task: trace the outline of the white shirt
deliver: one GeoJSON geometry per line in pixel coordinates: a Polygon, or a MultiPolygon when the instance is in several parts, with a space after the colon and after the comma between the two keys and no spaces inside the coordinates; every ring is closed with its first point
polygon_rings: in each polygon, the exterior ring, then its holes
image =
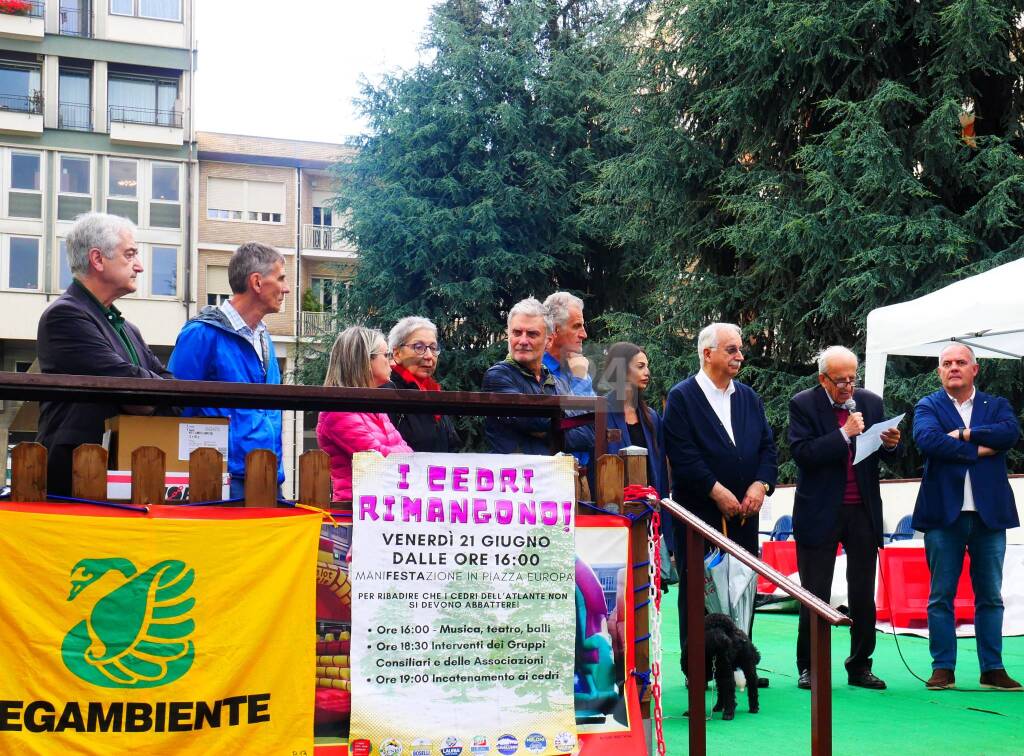
{"type": "Polygon", "coordinates": [[[730,440],[735,444],[735,440],[731,423],[731,397],[736,391],[733,381],[731,379],[728,386],[725,390],[718,389],[702,368],[696,375],[696,380],[716,415],[722,424],[730,440]]]}
{"type": "MultiPolygon", "coordinates": [[[[962,403],[958,403],[956,399],[947,394],[952,401],[962,419],[964,428],[970,428],[974,401],[976,390],[972,388],[972,392],[969,398],[962,403]]],[[[962,511],[977,511],[974,503],[969,472],[965,473],[964,491],[962,511]]]]}
{"type": "Polygon", "coordinates": [[[221,303],[219,308],[227,317],[235,331],[253,345],[261,364],[264,364],[264,346],[267,330],[266,326],[261,320],[255,329],[250,328],[228,299],[221,303]]]}

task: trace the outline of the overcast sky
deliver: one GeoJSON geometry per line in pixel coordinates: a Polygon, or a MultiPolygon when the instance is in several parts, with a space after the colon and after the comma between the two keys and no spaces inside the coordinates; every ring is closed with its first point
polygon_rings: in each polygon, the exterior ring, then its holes
{"type": "Polygon", "coordinates": [[[333,142],[365,130],[352,103],[361,74],[373,80],[383,72],[412,67],[419,61],[418,49],[433,0],[196,0],[198,62],[195,111],[199,130],[333,142]]]}

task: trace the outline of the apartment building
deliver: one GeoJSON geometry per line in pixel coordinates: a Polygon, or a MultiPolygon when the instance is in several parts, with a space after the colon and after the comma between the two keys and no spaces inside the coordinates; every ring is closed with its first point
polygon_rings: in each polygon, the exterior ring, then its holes
{"type": "MultiPolygon", "coordinates": [[[[318,335],[328,325],[336,288],[352,276],[356,259],[355,250],[345,245],[339,236],[340,218],[336,218],[330,203],[334,193],[330,166],[348,153],[342,145],[198,131],[198,167],[195,191],[197,224],[195,275],[196,306],[217,305],[231,295],[226,269],[232,252],[242,243],[254,240],[273,246],[285,255],[287,276],[292,290],[281,312],[264,319],[274,340],[283,380],[292,383],[298,342],[318,335]]],[[[298,456],[306,448],[314,448],[316,413],[285,412],[283,439],[286,496],[295,494],[295,474],[298,456]]]]}
{"type": "MultiPolygon", "coordinates": [[[[189,313],[193,225],[188,188],[193,182],[196,163],[192,109],[195,56],[192,0],[10,0],[0,5],[0,313],[0,369],[26,371],[35,359],[36,326],[44,309],[71,282],[63,240],[75,216],[90,210],[103,210],[128,217],[138,225],[138,241],[145,269],[138,292],[117,302],[127,318],[139,325],[155,352],[165,360],[189,313]]],[[[17,402],[5,402],[0,415],[0,442],[34,439],[35,416],[17,402]]]]}

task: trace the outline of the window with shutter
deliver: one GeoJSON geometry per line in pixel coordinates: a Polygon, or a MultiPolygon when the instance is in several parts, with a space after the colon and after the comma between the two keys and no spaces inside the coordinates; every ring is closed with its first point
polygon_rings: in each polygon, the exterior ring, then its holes
{"type": "Polygon", "coordinates": [[[206,278],[207,304],[218,306],[224,301],[230,298],[231,294],[231,290],[228,277],[228,266],[208,265],[206,269],[206,278]]]}
{"type": "Polygon", "coordinates": [[[285,188],[284,183],[211,177],[207,181],[207,218],[211,220],[225,220],[264,223],[282,223],[285,213],[285,188]]]}

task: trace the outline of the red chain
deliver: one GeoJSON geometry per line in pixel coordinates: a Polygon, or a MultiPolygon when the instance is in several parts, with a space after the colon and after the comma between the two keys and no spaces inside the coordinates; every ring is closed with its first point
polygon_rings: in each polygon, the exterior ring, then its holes
{"type": "Polygon", "coordinates": [[[659,499],[660,495],[656,489],[650,486],[643,486],[636,484],[632,484],[625,487],[623,491],[623,501],[639,501],[649,499],[659,499]]]}
{"type": "MultiPolygon", "coordinates": [[[[655,622],[661,623],[661,550],[660,527],[660,511],[655,507],[651,516],[651,528],[654,547],[653,583],[654,589],[655,622]]],[[[660,657],[653,660],[651,667],[652,697],[654,704],[654,714],[657,743],[657,751],[660,756],[666,756],[666,747],[663,732],[663,719],[661,701],[661,666],[660,657]]],[[[658,633],[659,642],[658,647],[659,653],[661,649],[659,626],[658,633]]]]}

